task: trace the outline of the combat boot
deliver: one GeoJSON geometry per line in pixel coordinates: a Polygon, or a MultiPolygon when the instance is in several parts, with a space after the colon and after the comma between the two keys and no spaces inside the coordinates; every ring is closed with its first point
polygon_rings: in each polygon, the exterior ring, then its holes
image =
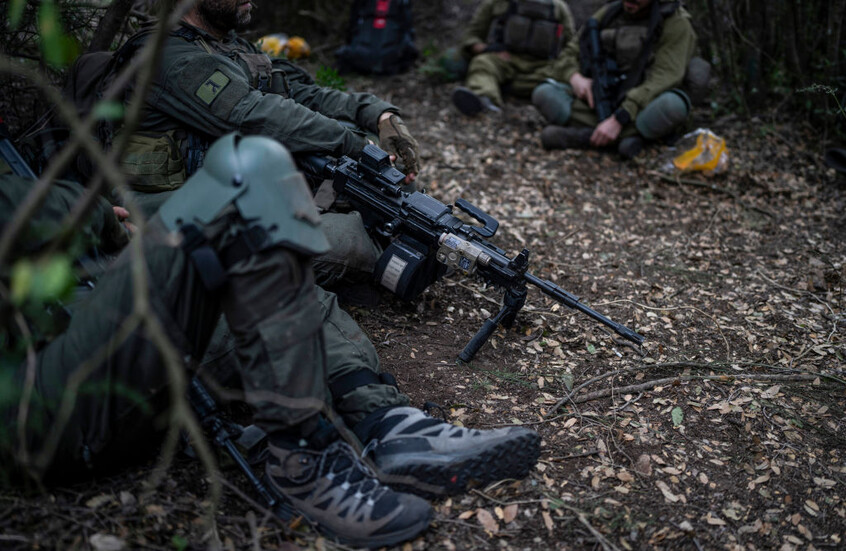
{"type": "Polygon", "coordinates": [[[372,471],[362,463],[350,446],[342,441],[337,441],[320,451],[297,447],[290,449],[268,444],[269,456],[266,466],[266,477],[271,487],[287,501],[280,509],[290,506],[323,534],[347,545],[372,548],[395,545],[414,537],[427,528],[432,512],[430,505],[419,497],[397,492],[379,482],[372,471]]]}
{"type": "Polygon", "coordinates": [[[452,100],[457,109],[463,114],[467,116],[475,116],[484,112],[500,113],[501,109],[493,103],[491,99],[485,96],[478,95],[467,88],[463,87],[456,87],[452,93],[452,100]]]}
{"type": "Polygon", "coordinates": [[[489,430],[478,430],[459,427],[436,419],[413,407],[392,407],[375,411],[355,426],[354,431],[366,446],[362,457],[372,463],[380,480],[396,488],[426,496],[451,495],[463,492],[471,485],[484,485],[500,479],[518,479],[527,476],[536,463],[540,452],[540,436],[533,431],[520,427],[512,427],[489,430]]]}
{"type": "Polygon", "coordinates": [[[541,139],[542,145],[546,150],[580,148],[587,148],[590,144],[590,139],[593,133],[593,129],[585,127],[575,127],[552,125],[545,126],[541,133],[541,139]]]}
{"type": "Polygon", "coordinates": [[[618,154],[625,160],[631,159],[638,155],[642,150],[644,146],[644,141],[642,137],[638,135],[634,136],[631,136],[621,139],[618,145],[618,154]]]}

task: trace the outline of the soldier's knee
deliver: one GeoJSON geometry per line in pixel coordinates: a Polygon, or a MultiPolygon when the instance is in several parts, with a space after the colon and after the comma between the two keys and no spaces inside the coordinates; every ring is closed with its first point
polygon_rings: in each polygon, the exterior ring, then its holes
{"type": "Polygon", "coordinates": [[[483,53],[472,58],[468,67],[468,74],[483,73],[494,74],[498,72],[497,65],[497,59],[494,53],[483,53]]]}
{"type": "Polygon", "coordinates": [[[663,93],[651,102],[647,106],[638,116],[636,120],[636,127],[640,134],[646,138],[652,140],[658,139],[670,134],[686,121],[691,107],[690,100],[684,92],[678,89],[674,89],[663,93]]]}
{"type": "Polygon", "coordinates": [[[574,100],[572,89],[569,85],[549,79],[535,87],[532,93],[532,102],[541,114],[550,124],[563,125],[569,121],[572,110],[572,105],[574,100]]]}
{"type": "Polygon", "coordinates": [[[371,277],[381,251],[367,233],[360,215],[356,212],[349,213],[326,213],[321,216],[322,226],[330,247],[329,251],[315,258],[314,267],[319,284],[329,286],[336,284],[343,280],[364,280],[371,277]]]}
{"type": "Polygon", "coordinates": [[[243,137],[236,134],[230,134],[221,138],[209,149],[204,166],[170,197],[158,212],[164,225],[171,232],[181,231],[184,235],[190,230],[214,243],[219,235],[240,233],[249,243],[250,253],[277,247],[282,247],[307,255],[324,253],[329,247],[320,225],[320,218],[303,176],[298,172],[291,156],[283,146],[272,139],[258,136],[243,137]],[[234,214],[235,227],[228,223],[234,214]]]}

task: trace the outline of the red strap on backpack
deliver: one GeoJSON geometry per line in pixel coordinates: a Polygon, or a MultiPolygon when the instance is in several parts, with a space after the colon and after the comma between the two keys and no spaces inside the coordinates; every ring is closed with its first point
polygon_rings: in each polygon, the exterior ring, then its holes
{"type": "Polygon", "coordinates": [[[386,17],[387,17],[390,7],[391,0],[377,0],[376,5],[375,15],[373,23],[373,28],[378,29],[382,29],[386,27],[387,21],[386,17]]]}

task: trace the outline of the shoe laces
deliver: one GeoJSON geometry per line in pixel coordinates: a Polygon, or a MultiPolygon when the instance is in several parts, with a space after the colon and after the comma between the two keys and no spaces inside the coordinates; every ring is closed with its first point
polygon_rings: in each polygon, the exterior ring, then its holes
{"type": "Polygon", "coordinates": [[[332,481],[336,485],[351,487],[358,485],[358,495],[366,496],[370,502],[375,503],[386,493],[390,491],[388,487],[381,485],[372,469],[359,459],[350,445],[342,441],[337,441],[328,447],[321,456],[317,471],[319,476],[324,476],[332,481]]]}

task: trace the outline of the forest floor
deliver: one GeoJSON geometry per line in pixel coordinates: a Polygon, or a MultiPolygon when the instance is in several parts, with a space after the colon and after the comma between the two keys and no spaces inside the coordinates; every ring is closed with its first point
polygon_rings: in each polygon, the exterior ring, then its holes
{"type": "MultiPolygon", "coordinates": [[[[513,330],[499,330],[469,366],[456,364],[456,355],[500,303],[499,291],[455,275],[431,286],[418,300],[405,304],[384,293],[379,308],[351,310],[376,345],[383,364],[419,408],[425,401],[440,404],[451,422],[479,428],[521,423],[543,436],[540,462],[528,478],[474,489],[468,494],[434,502],[436,514],[428,532],[400,549],[786,549],[836,549],[846,547],[846,288],[846,182],[822,165],[819,136],[805,121],[783,121],[764,114],[749,121],[698,110],[694,127],[707,127],[726,139],[732,164],[726,173],[709,179],[700,174],[679,175],[661,170],[676,151],[657,144],[632,161],[623,162],[613,153],[589,151],[543,151],[538,140],[543,121],[531,106],[511,99],[501,115],[465,119],[449,105],[451,85],[432,81],[418,73],[380,79],[348,78],[350,88],[369,90],[399,105],[424,154],[420,180],[432,195],[448,204],[463,196],[501,222],[493,241],[511,255],[530,248],[530,270],[575,294],[587,304],[647,337],[641,348],[621,340],[600,325],[532,290],[513,330]]],[[[198,463],[182,457],[153,490],[146,485],[155,468],[152,463],[109,479],[35,494],[0,493],[0,549],[202,549],[217,541],[223,549],[336,548],[332,543],[269,516],[249,498],[250,488],[235,470],[226,470],[227,482],[211,531],[207,522],[208,476],[198,463]]]]}

